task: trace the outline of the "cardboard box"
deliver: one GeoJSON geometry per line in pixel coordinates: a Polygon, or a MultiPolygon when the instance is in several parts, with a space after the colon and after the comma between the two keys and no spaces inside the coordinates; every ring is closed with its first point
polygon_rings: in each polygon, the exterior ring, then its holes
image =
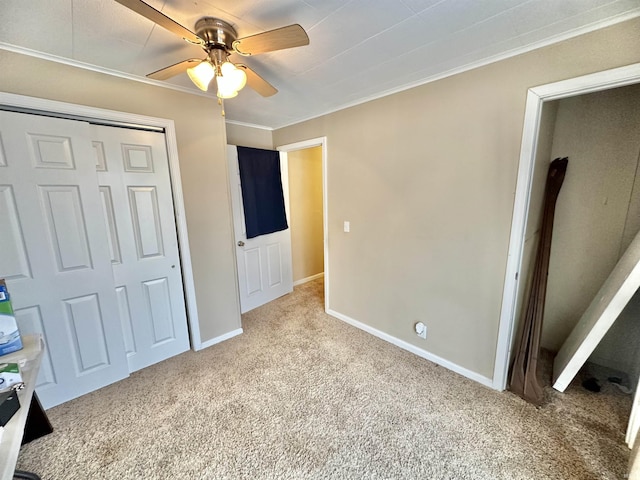
{"type": "Polygon", "coordinates": [[[0,356],[20,350],[24,347],[23,346],[15,317],[11,304],[10,297],[4,280],[0,279],[0,356]]]}

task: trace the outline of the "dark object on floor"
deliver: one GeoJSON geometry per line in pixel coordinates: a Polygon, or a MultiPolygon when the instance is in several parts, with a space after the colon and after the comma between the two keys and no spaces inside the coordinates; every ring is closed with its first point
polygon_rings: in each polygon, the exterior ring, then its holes
{"type": "Polygon", "coordinates": [[[582,384],[583,387],[588,390],[596,393],[601,391],[601,388],[596,378],[591,377],[583,381],[582,384]]]}
{"type": "Polygon", "coordinates": [[[5,426],[13,416],[20,408],[20,403],[18,398],[18,394],[14,390],[10,390],[0,394],[0,426],[5,426]]]}
{"type": "Polygon", "coordinates": [[[540,353],[540,340],[544,310],[555,208],[559,192],[565,176],[568,162],[566,158],[557,158],[550,164],[547,177],[539,245],[535,259],[532,282],[524,320],[524,325],[517,347],[515,359],[511,373],[510,390],[534,405],[541,405],[544,399],[543,390],[538,377],[538,357],[540,353]]]}
{"type": "Polygon", "coordinates": [[[622,383],[622,379],[618,377],[608,377],[607,380],[612,383],[616,384],[620,384],[622,383]]]}
{"type": "Polygon", "coordinates": [[[13,479],[16,480],[41,480],[41,477],[33,473],[24,471],[16,470],[13,475],[13,479]]]}
{"type": "Polygon", "coordinates": [[[23,445],[43,436],[47,435],[53,432],[53,428],[45,412],[40,403],[36,393],[34,392],[30,404],[22,441],[22,445],[23,445]]]}

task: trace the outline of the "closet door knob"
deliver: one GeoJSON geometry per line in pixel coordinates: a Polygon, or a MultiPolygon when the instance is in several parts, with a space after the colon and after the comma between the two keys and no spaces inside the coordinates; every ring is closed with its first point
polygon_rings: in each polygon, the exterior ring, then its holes
{"type": "Polygon", "coordinates": [[[241,247],[242,247],[246,244],[242,241],[238,241],[237,245],[241,247]]]}

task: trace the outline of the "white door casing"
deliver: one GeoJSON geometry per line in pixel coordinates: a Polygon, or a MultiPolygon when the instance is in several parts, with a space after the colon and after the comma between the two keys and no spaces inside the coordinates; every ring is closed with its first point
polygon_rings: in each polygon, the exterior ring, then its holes
{"type": "MultiPolygon", "coordinates": [[[[293,291],[293,282],[290,229],[259,236],[251,239],[246,239],[246,232],[237,150],[235,145],[227,145],[227,156],[236,247],[236,255],[240,298],[241,314],[249,311],[293,291]]],[[[285,167],[282,171],[282,180],[285,197],[285,204],[287,204],[288,175],[285,167]]]]}
{"type": "Polygon", "coordinates": [[[116,292],[129,368],[132,372],[183,352],[189,348],[186,312],[165,139],[164,133],[95,125],[91,125],[91,138],[95,155],[97,174],[107,231],[116,292]]]}
{"type": "Polygon", "coordinates": [[[89,143],[89,123],[0,111],[0,221],[2,225],[0,236],[0,277],[6,278],[20,330],[24,333],[43,333],[47,348],[38,380],[38,394],[45,408],[53,406],[128,376],[128,371],[113,280],[106,229],[102,216],[102,205],[96,179],[94,155],[89,143]]]}
{"type": "Polygon", "coordinates": [[[636,390],[633,401],[631,413],[629,421],[625,440],[629,448],[633,448],[637,439],[640,428],[640,378],[636,384],[636,390]]]}
{"type": "MultiPolygon", "coordinates": [[[[324,280],[324,306],[325,312],[330,313],[329,292],[329,284],[330,280],[329,269],[329,239],[328,216],[328,212],[327,147],[327,141],[326,137],[319,137],[289,144],[279,146],[277,150],[281,152],[282,163],[288,170],[288,152],[306,149],[316,147],[321,147],[322,151],[322,179],[323,211],[323,246],[324,270],[323,274],[324,280]]],[[[285,203],[287,210],[287,215],[289,213],[288,177],[287,175],[287,187],[285,191],[285,203]]]]}
{"type": "Polygon", "coordinates": [[[524,240],[530,197],[542,108],[544,102],[634,84],[640,82],[640,63],[557,82],[529,89],[526,102],[524,123],[512,221],[498,334],[492,387],[497,390],[505,390],[507,383],[507,378],[515,332],[515,313],[520,283],[519,273],[523,256],[524,240]]]}

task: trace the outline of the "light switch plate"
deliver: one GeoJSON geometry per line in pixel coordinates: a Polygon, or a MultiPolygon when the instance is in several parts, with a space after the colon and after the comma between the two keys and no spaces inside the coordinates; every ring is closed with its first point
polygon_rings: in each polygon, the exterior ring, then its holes
{"type": "Polygon", "coordinates": [[[344,231],[345,233],[349,233],[350,231],[350,222],[348,221],[344,221],[344,231]]]}

